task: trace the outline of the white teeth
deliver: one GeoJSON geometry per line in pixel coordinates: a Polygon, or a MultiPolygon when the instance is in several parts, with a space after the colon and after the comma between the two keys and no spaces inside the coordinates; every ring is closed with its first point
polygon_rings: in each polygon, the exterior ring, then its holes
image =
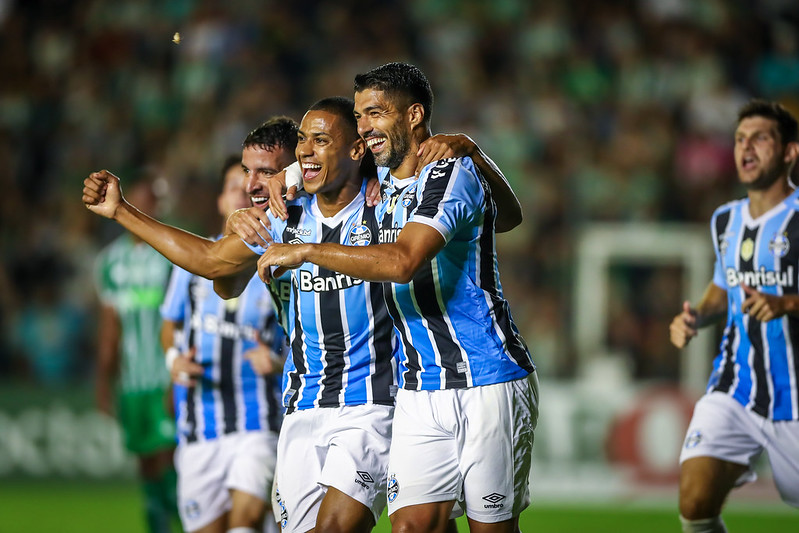
{"type": "Polygon", "coordinates": [[[311,170],[320,169],[321,165],[320,164],[308,163],[303,163],[302,166],[303,169],[307,169],[311,170]]]}
{"type": "Polygon", "coordinates": [[[252,196],[251,199],[253,203],[261,203],[267,201],[267,198],[265,197],[258,197],[252,196]]]}
{"type": "Polygon", "coordinates": [[[371,147],[383,141],[384,139],[380,137],[372,137],[367,140],[367,147],[371,147]]]}

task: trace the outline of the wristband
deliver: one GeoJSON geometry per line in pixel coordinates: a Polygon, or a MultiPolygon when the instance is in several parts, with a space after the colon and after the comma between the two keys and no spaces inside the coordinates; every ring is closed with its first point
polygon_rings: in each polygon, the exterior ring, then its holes
{"type": "Polygon", "coordinates": [[[166,350],[165,355],[165,361],[166,369],[171,373],[175,361],[180,355],[180,351],[176,347],[172,346],[166,350]]]}
{"type": "Polygon", "coordinates": [[[293,186],[297,187],[297,192],[303,189],[302,171],[299,162],[295,161],[295,162],[285,168],[285,182],[286,190],[293,186]]]}

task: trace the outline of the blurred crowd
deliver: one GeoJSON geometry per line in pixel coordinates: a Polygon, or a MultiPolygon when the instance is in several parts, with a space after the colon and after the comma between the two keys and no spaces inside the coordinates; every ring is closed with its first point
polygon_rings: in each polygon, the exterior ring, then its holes
{"type": "MultiPolygon", "coordinates": [[[[93,267],[98,250],[121,232],[116,225],[90,214],[79,201],[83,178],[91,171],[106,168],[130,182],[145,173],[156,173],[163,198],[160,218],[201,234],[211,234],[219,224],[213,199],[219,167],[226,155],[237,152],[246,133],[273,114],[299,117],[316,98],[336,94],[351,96],[353,75],[389,61],[400,60],[416,64],[429,76],[437,98],[432,119],[435,132],[467,132],[500,165],[524,205],[525,223],[499,241],[502,282],[513,312],[544,377],[576,375],[573,330],[575,242],[582,229],[601,222],[683,222],[705,229],[714,207],[739,196],[731,148],[737,108],[753,95],[778,100],[799,113],[799,4],[794,0],[386,0],[382,2],[298,0],[0,0],[0,328],[0,376],[50,385],[86,381],[92,374],[96,330],[93,267]]],[[[608,345],[628,356],[631,372],[636,378],[669,381],[679,379],[677,351],[668,344],[668,322],[681,306],[682,280],[680,270],[621,266],[611,273],[608,345]]]]}

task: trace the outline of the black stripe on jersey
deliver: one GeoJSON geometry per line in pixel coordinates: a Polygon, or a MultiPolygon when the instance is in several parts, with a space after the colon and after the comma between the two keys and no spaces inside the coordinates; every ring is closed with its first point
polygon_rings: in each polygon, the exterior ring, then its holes
{"type": "MultiPolygon", "coordinates": [[[[325,407],[337,407],[340,403],[339,399],[342,388],[342,376],[345,364],[344,356],[346,349],[344,328],[341,313],[340,290],[331,290],[318,293],[319,305],[318,310],[325,353],[325,369],[321,384],[322,390],[318,405],[325,407]]],[[[321,243],[341,243],[341,223],[332,228],[322,225],[321,243]]],[[[319,267],[318,276],[325,279],[336,276],[336,272],[319,267]]]]}
{"type": "MultiPolygon", "coordinates": [[[[234,394],[231,393],[235,390],[234,379],[234,349],[235,339],[225,336],[220,336],[220,388],[223,410],[224,434],[235,432],[237,430],[236,426],[237,408],[234,394]]],[[[236,316],[236,310],[230,310],[226,309],[224,317],[224,322],[231,323],[237,323],[236,316]]]]}
{"type": "Polygon", "coordinates": [[[444,317],[446,311],[444,306],[439,304],[431,263],[427,262],[423,265],[414,276],[412,280],[413,293],[421,314],[426,319],[429,329],[433,335],[433,341],[441,359],[441,365],[445,373],[446,384],[444,388],[461,388],[467,386],[467,380],[465,374],[457,372],[456,364],[463,361],[463,355],[459,346],[453,338],[444,317]]]}
{"type": "Polygon", "coordinates": [[[419,383],[417,377],[417,373],[420,369],[420,358],[419,354],[414,347],[404,327],[404,323],[398,308],[393,297],[393,284],[390,282],[385,282],[382,288],[384,296],[384,300],[389,313],[394,321],[396,331],[398,331],[404,348],[407,369],[403,375],[404,384],[403,388],[411,390],[417,390],[419,383]]]}
{"type": "MultiPolygon", "coordinates": [[[[372,341],[375,357],[375,370],[371,377],[371,385],[374,404],[393,405],[394,401],[391,395],[391,388],[394,383],[394,373],[392,368],[393,348],[393,326],[386,305],[383,292],[384,283],[367,283],[366,289],[373,315],[373,336],[372,341]]],[[[374,212],[375,207],[364,206],[363,219],[373,236],[379,235],[379,229],[374,212]]]]}
{"type": "MultiPolygon", "coordinates": [[[[187,415],[186,420],[186,424],[188,431],[186,438],[187,443],[197,442],[197,429],[196,408],[197,400],[195,396],[199,398],[201,393],[200,389],[195,386],[191,386],[187,388],[186,403],[186,409],[187,415]]],[[[200,303],[196,301],[194,288],[200,280],[195,276],[191,278],[188,291],[189,299],[189,306],[188,321],[200,303]]],[[[188,344],[189,348],[195,346],[196,340],[196,333],[193,327],[189,326],[188,344]]],[[[203,405],[200,399],[199,404],[203,405]]]]}
{"type": "MultiPolygon", "coordinates": [[[[762,416],[767,416],[770,402],[770,395],[767,383],[767,372],[765,364],[765,344],[762,331],[762,322],[748,315],[745,319],[746,331],[752,346],[753,353],[752,370],[754,374],[753,384],[755,391],[753,411],[762,416]]],[[[742,233],[739,246],[750,238],[752,242],[757,242],[761,227],[751,228],[746,227],[742,233]]],[[[744,272],[754,272],[754,253],[749,259],[740,258],[739,271],[744,272]]]]}
{"type": "Polygon", "coordinates": [[[264,380],[264,394],[266,403],[268,407],[267,424],[270,431],[277,432],[279,431],[281,423],[280,407],[275,394],[277,388],[273,376],[265,376],[261,378],[264,380]]]}
{"type": "MultiPolygon", "coordinates": [[[[726,232],[731,218],[731,211],[727,210],[717,216],[713,229],[714,237],[717,241],[713,243],[717,250],[721,247],[722,239],[726,232]]],[[[733,243],[726,243],[725,245],[730,245],[733,243]]]]}
{"type": "Polygon", "coordinates": [[[478,169],[475,167],[484,192],[485,206],[483,225],[480,237],[480,287],[490,295],[493,312],[499,328],[505,339],[507,352],[517,365],[529,372],[533,372],[535,369],[527,346],[513,321],[508,303],[504,298],[500,298],[497,280],[499,272],[495,270],[496,259],[495,254],[495,225],[497,213],[497,208],[491,193],[490,187],[478,169]]]}
{"type": "Polygon", "coordinates": [[[299,299],[299,288],[294,274],[292,274],[292,286],[294,306],[294,314],[295,318],[290,353],[295,367],[295,371],[289,373],[289,390],[293,392],[290,398],[284,398],[284,403],[287,408],[287,414],[294,411],[299,395],[301,384],[300,376],[306,374],[308,370],[303,359],[304,352],[302,344],[303,330],[300,318],[299,299]]]}
{"type": "MultiPolygon", "coordinates": [[[[304,363],[303,356],[304,352],[302,346],[303,329],[300,319],[300,311],[298,306],[299,298],[299,290],[293,273],[292,276],[292,290],[294,298],[294,314],[295,318],[294,327],[294,335],[291,341],[291,346],[290,355],[293,359],[296,371],[289,374],[289,390],[294,391],[290,399],[284,398],[284,403],[287,408],[287,413],[293,412],[298,398],[301,385],[299,377],[307,372],[307,368],[304,363]]],[[[303,214],[303,208],[299,205],[289,205],[287,208],[287,216],[286,227],[283,232],[282,239],[284,243],[288,243],[296,238],[294,234],[289,231],[289,227],[296,230],[303,214]]]]}

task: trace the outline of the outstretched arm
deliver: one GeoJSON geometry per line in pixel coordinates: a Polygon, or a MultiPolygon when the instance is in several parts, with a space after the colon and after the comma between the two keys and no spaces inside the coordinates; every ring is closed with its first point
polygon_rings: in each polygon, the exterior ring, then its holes
{"type": "Polygon", "coordinates": [[[439,134],[425,140],[420,146],[418,153],[419,161],[416,171],[417,175],[423,167],[434,161],[447,158],[469,156],[473,161],[488,182],[497,207],[497,217],[495,225],[496,232],[500,233],[509,231],[519,225],[523,219],[521,204],[500,169],[480,148],[470,137],[464,134],[439,134]]]}
{"type": "Polygon", "coordinates": [[[100,215],[114,220],[150,245],[173,263],[193,273],[210,279],[237,274],[245,271],[254,272],[257,256],[236,235],[228,235],[217,241],[204,238],[183,230],[160,222],[146,215],[127,202],[122,195],[119,178],[104,169],[91,174],[84,182],[83,201],[88,209],[100,215]]]}
{"type": "Polygon", "coordinates": [[[274,274],[279,275],[287,268],[294,268],[305,262],[311,262],[329,270],[368,281],[388,281],[398,283],[408,283],[423,264],[433,258],[445,246],[445,240],[439,232],[426,224],[410,222],[400,232],[396,242],[392,243],[358,247],[330,243],[314,244],[272,244],[258,262],[258,272],[262,279],[268,283],[271,276],[271,268],[275,266],[280,267],[274,274]]]}

